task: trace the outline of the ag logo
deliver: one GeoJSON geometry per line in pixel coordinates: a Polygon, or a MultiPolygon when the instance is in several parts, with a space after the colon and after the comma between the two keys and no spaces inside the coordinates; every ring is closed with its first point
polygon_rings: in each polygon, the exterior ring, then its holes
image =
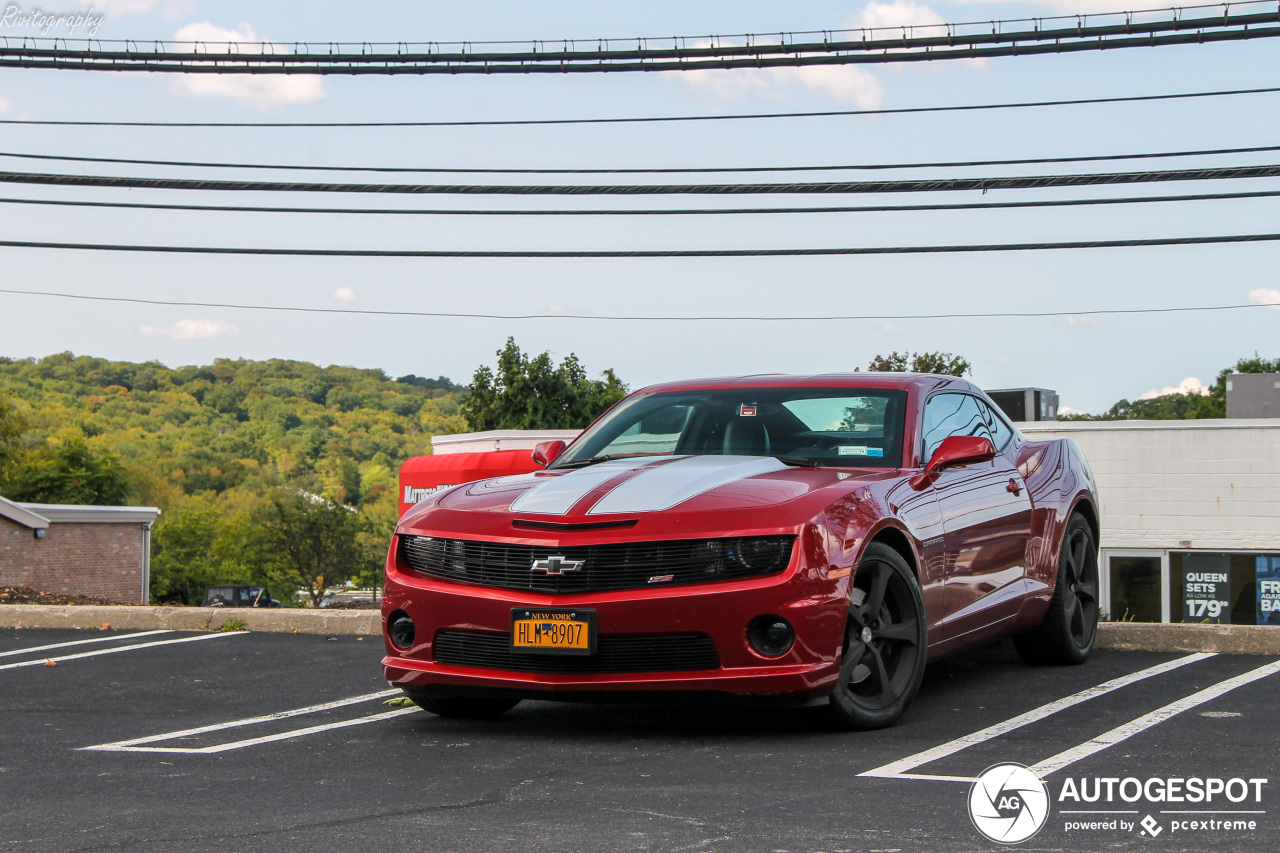
{"type": "Polygon", "coordinates": [[[1001,763],[988,768],[977,778],[970,791],[968,805],[972,822],[979,832],[992,841],[1004,844],[1018,844],[1034,836],[1045,825],[1049,812],[1050,798],[1045,784],[1031,771],[1023,765],[1012,763],[1001,763]]]}

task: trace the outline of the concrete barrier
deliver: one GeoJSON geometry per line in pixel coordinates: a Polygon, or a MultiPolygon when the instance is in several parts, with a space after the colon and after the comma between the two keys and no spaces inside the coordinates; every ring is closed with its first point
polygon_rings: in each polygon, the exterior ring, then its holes
{"type": "Polygon", "coordinates": [[[1111,622],[1099,624],[1098,648],[1167,652],[1209,652],[1231,654],[1280,655],[1280,626],[1178,624],[1111,622]]]}
{"type": "MultiPolygon", "coordinates": [[[[243,623],[247,630],[263,632],[377,636],[381,634],[381,614],[375,610],[138,607],[130,606],[0,605],[0,628],[116,629],[125,630],[217,630],[233,617],[243,623]]],[[[1099,625],[1097,647],[1104,649],[1167,652],[1212,652],[1230,654],[1280,655],[1280,627],[1236,625],[1170,624],[1110,622],[1099,625]]]]}
{"type": "Polygon", "coordinates": [[[346,610],[271,608],[200,608],[121,606],[7,605],[0,605],[0,628],[118,629],[123,630],[218,630],[230,619],[240,620],[249,631],[338,635],[342,634],[374,636],[381,634],[381,613],[376,610],[346,610]]]}

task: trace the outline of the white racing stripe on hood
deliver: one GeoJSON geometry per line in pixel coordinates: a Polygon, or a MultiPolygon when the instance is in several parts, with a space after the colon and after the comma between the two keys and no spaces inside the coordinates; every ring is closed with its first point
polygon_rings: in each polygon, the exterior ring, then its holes
{"type": "Polygon", "coordinates": [[[697,456],[690,457],[645,471],[626,481],[608,493],[588,511],[589,515],[647,512],[666,510],[706,492],[741,479],[785,469],[786,465],[773,458],[737,456],[697,456]]]}
{"type": "Polygon", "coordinates": [[[537,485],[520,495],[511,505],[511,511],[543,514],[564,515],[579,501],[591,491],[624,472],[654,461],[654,457],[637,457],[603,462],[584,468],[572,470],[558,477],[544,479],[537,485]]]}

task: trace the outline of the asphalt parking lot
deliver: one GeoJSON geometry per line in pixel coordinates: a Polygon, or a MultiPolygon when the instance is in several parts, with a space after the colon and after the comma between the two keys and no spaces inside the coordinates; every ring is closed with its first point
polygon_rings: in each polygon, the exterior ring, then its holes
{"type": "Polygon", "coordinates": [[[589,706],[527,701],[497,721],[463,722],[385,706],[378,637],[8,630],[0,632],[0,851],[507,851],[887,851],[1000,849],[979,834],[968,814],[970,780],[994,763],[1019,762],[1044,775],[1052,805],[1044,828],[1019,850],[1260,850],[1280,844],[1276,730],[1280,664],[1273,658],[1103,651],[1082,668],[1028,668],[1004,645],[984,649],[931,666],[916,705],[899,726],[875,733],[840,733],[818,711],[748,706],[589,706]],[[1220,793],[1209,803],[1062,799],[1068,779],[1088,793],[1098,779],[1172,779],[1230,780],[1268,779],[1237,802],[1220,793]],[[1190,828],[1193,822],[1229,821],[1239,828],[1190,828]]]}

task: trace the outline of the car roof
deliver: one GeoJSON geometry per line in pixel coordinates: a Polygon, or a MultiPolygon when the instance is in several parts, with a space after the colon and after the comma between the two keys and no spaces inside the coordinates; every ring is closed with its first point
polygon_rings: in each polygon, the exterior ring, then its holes
{"type": "Polygon", "coordinates": [[[853,372],[806,375],[762,374],[685,380],[651,385],[640,389],[635,393],[705,390],[724,390],[736,388],[837,387],[912,390],[927,392],[945,387],[961,390],[978,390],[972,383],[956,377],[931,374],[888,372],[853,372]]]}

